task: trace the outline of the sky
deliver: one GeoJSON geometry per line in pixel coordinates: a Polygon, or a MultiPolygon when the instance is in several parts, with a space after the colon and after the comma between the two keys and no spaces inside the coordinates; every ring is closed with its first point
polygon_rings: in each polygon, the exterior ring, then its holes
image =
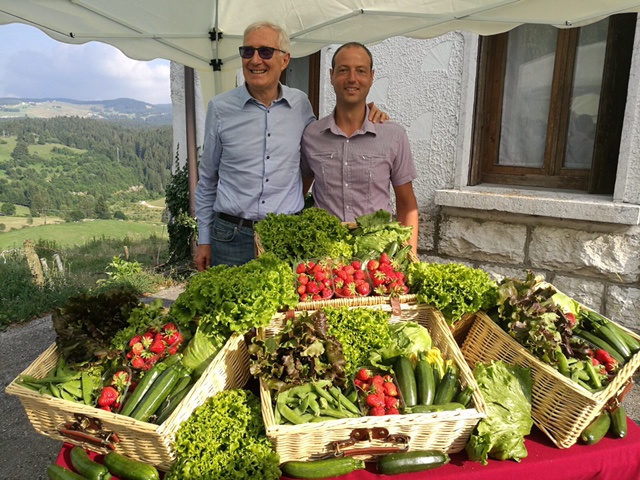
{"type": "Polygon", "coordinates": [[[91,42],[81,45],[64,44],[53,39],[34,27],[18,24],[0,25],[0,97],[36,98],[65,98],[79,100],[110,100],[120,98],[129,98],[155,104],[171,103],[170,94],[170,62],[166,60],[156,60],[145,62],[130,59],[113,46],[97,42],[91,42]]]}

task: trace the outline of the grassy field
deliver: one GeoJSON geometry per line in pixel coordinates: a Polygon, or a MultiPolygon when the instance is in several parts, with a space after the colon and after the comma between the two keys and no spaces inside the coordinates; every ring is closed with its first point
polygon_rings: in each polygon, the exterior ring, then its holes
{"type": "MultiPolygon", "coordinates": [[[[44,240],[55,243],[63,247],[69,248],[75,246],[80,245],[97,238],[146,238],[155,233],[158,237],[168,238],[165,225],[158,223],[136,222],[113,220],[86,220],[82,222],[76,222],[27,227],[0,233],[0,250],[21,249],[25,240],[30,239],[35,241],[44,240]]],[[[4,219],[13,217],[1,217],[4,219]]],[[[0,224],[5,222],[1,219],[0,224]]]]}

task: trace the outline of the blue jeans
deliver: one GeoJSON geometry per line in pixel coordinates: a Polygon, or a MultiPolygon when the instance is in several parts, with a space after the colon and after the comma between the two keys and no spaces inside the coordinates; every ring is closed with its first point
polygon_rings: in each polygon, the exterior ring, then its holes
{"type": "Polygon", "coordinates": [[[235,224],[216,217],[213,223],[211,237],[211,265],[214,266],[222,264],[231,265],[242,265],[255,258],[254,233],[252,228],[244,226],[240,227],[235,224]]]}

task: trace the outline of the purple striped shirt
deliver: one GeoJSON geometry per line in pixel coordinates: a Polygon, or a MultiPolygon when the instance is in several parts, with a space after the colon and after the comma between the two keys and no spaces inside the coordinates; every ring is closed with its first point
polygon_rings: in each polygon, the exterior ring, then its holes
{"type": "MultiPolygon", "coordinates": [[[[390,191],[391,185],[398,186],[411,182],[417,177],[407,134],[403,126],[393,121],[386,121],[375,125],[366,118],[362,127],[348,139],[336,124],[333,113],[308,125],[304,132],[301,147],[302,152],[301,165],[303,177],[314,178],[312,193],[317,207],[325,209],[345,222],[354,221],[357,217],[382,209],[392,212],[390,191]]],[[[368,106],[366,116],[369,112],[368,106]]]]}

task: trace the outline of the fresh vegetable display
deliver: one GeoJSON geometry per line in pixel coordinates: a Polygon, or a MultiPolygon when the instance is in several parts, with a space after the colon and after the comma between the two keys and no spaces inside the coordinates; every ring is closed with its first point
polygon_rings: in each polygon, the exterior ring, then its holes
{"type": "Polygon", "coordinates": [[[276,480],[280,478],[279,458],[265,433],[260,407],[260,400],[249,391],[240,389],[224,390],[213,396],[195,410],[189,418],[181,424],[176,434],[175,444],[176,460],[171,469],[165,476],[163,480],[180,480],[188,478],[235,479],[241,480],[248,479],[276,480]]]}
{"type": "Polygon", "coordinates": [[[169,320],[168,322],[162,322],[162,325],[155,325],[148,328],[144,333],[133,336],[129,341],[126,350],[126,357],[129,361],[130,366],[134,369],[141,370],[149,370],[158,361],[170,355],[175,355],[183,345],[183,337],[177,325],[173,321],[169,320]]]}
{"type": "Polygon", "coordinates": [[[228,338],[234,332],[245,333],[252,329],[268,325],[274,314],[285,306],[293,307],[300,301],[294,287],[295,278],[290,264],[278,259],[274,254],[268,252],[241,266],[220,265],[199,273],[191,278],[186,288],[171,307],[169,313],[177,319],[197,323],[199,329],[210,335],[221,334],[228,338]]]}
{"type": "Polygon", "coordinates": [[[347,383],[346,362],[341,343],[328,330],[329,321],[324,310],[320,310],[313,313],[303,312],[287,323],[278,336],[264,339],[254,338],[248,348],[250,356],[250,371],[253,376],[263,378],[271,390],[280,391],[290,386],[298,385],[318,380],[328,380],[338,387],[344,387],[347,383]]]}
{"type": "Polygon", "coordinates": [[[331,259],[321,259],[319,260],[311,260],[300,262],[295,266],[296,280],[296,290],[302,302],[308,301],[327,300],[334,296],[334,284],[332,280],[331,267],[332,262],[331,259]]]}
{"type": "Polygon", "coordinates": [[[485,363],[476,362],[473,373],[487,405],[488,416],[480,420],[470,437],[465,448],[470,460],[479,461],[486,465],[488,457],[500,460],[512,459],[518,462],[528,455],[524,442],[524,437],[530,433],[533,423],[531,416],[531,395],[533,382],[530,369],[518,366],[513,366],[501,361],[485,363]]]}
{"type": "Polygon", "coordinates": [[[325,380],[319,380],[300,385],[278,392],[275,401],[275,407],[274,411],[276,424],[300,424],[346,418],[356,418],[362,415],[359,409],[349,398],[344,395],[339,387],[332,385],[331,381],[325,380]]]}
{"type": "Polygon", "coordinates": [[[404,408],[397,384],[393,376],[389,374],[380,375],[382,374],[372,372],[372,370],[366,367],[361,367],[357,372],[353,381],[359,396],[361,408],[364,414],[372,416],[395,415],[399,414],[404,408]]]}
{"type": "Polygon", "coordinates": [[[432,305],[439,309],[449,324],[453,325],[461,319],[465,313],[474,313],[480,310],[487,310],[495,304],[497,292],[497,284],[485,271],[456,263],[441,264],[420,262],[410,263],[407,269],[407,282],[410,286],[412,293],[416,294],[418,302],[432,305]]]}
{"type": "Polygon", "coordinates": [[[291,215],[270,213],[262,220],[255,225],[255,231],[259,236],[265,251],[273,254],[278,258],[294,266],[300,259],[352,257],[352,250],[349,229],[341,223],[339,219],[322,209],[312,207],[303,210],[299,215],[291,215]]]}
{"type": "Polygon", "coordinates": [[[372,293],[371,282],[368,272],[360,260],[355,259],[343,260],[337,259],[333,260],[331,267],[332,277],[336,297],[348,298],[365,297],[372,293]]]}
{"type": "Polygon", "coordinates": [[[587,308],[560,292],[529,271],[524,280],[504,279],[498,287],[497,308],[492,315],[505,331],[543,362],[552,366],[565,376],[592,393],[600,391],[606,387],[622,365],[626,363],[634,353],[640,352],[640,343],[625,331],[601,315],[587,308]]]}
{"type": "Polygon", "coordinates": [[[325,307],[323,309],[328,327],[328,333],[336,338],[341,345],[345,361],[344,370],[347,376],[352,376],[359,366],[370,364],[369,359],[371,352],[376,352],[386,347],[390,342],[390,332],[389,325],[390,313],[382,310],[364,309],[350,309],[346,307],[325,307]]]}

